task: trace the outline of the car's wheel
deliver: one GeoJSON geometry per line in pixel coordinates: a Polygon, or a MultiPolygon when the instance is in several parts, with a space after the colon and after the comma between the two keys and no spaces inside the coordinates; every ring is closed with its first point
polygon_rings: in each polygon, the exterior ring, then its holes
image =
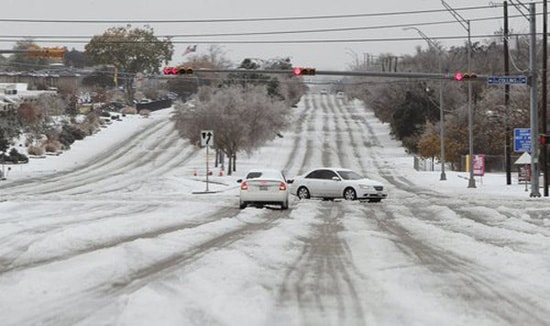
{"type": "Polygon", "coordinates": [[[355,200],[357,199],[356,192],[353,188],[346,188],[343,195],[345,200],[355,200]]]}
{"type": "Polygon", "coordinates": [[[240,206],[239,204],[240,209],[243,209],[247,207],[247,203],[245,202],[240,202],[240,206]]]}
{"type": "Polygon", "coordinates": [[[303,186],[299,188],[297,192],[297,195],[299,199],[308,199],[310,198],[310,194],[309,190],[305,187],[303,187],[303,186]]]}
{"type": "Polygon", "coordinates": [[[281,209],[284,210],[288,209],[289,205],[288,206],[288,201],[283,201],[285,202],[281,202],[281,209]]]}

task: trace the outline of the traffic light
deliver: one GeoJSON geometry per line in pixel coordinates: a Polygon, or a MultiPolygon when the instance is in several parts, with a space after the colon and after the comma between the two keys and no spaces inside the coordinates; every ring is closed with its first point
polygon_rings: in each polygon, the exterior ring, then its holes
{"type": "Polygon", "coordinates": [[[295,67],[294,67],[292,71],[294,76],[311,75],[315,75],[316,73],[316,69],[314,68],[295,67]]]}
{"type": "Polygon", "coordinates": [[[475,79],[477,78],[477,74],[473,73],[464,73],[458,72],[454,74],[454,78],[452,78],[456,81],[465,81],[475,79]]]}
{"type": "Polygon", "coordinates": [[[539,142],[541,145],[545,145],[550,144],[550,135],[541,134],[539,137],[539,142]]]}
{"type": "Polygon", "coordinates": [[[180,66],[181,67],[165,67],[163,71],[164,75],[181,75],[192,74],[194,73],[193,68],[180,66]]]}

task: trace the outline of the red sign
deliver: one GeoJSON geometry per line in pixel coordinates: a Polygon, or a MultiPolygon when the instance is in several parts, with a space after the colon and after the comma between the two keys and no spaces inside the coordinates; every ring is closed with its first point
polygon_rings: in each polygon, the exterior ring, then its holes
{"type": "Polygon", "coordinates": [[[473,174],[476,176],[484,176],[485,170],[485,161],[484,159],[485,155],[483,154],[478,154],[473,156],[473,174]]]}

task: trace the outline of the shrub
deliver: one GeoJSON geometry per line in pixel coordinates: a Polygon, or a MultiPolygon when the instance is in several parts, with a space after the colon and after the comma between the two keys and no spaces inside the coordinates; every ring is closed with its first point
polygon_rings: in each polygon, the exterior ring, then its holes
{"type": "Polygon", "coordinates": [[[82,123],[81,123],[78,128],[83,131],[86,135],[92,135],[95,131],[98,128],[99,124],[98,122],[86,121],[82,123]]]}
{"type": "Polygon", "coordinates": [[[58,141],[48,141],[44,144],[44,148],[47,153],[55,153],[59,152],[62,148],[63,145],[58,141]]]}
{"type": "Polygon", "coordinates": [[[64,126],[60,134],[59,135],[59,140],[65,147],[66,148],[70,148],[70,145],[74,143],[75,141],[75,139],[71,132],[64,126]]]}
{"type": "Polygon", "coordinates": [[[44,155],[44,148],[40,147],[42,146],[36,146],[32,145],[27,148],[27,153],[28,151],[29,155],[41,156],[44,155]]]}
{"type": "Polygon", "coordinates": [[[133,107],[126,107],[121,110],[122,115],[123,114],[137,114],[137,109],[133,107]]]}
{"type": "Polygon", "coordinates": [[[150,116],[151,111],[147,109],[143,109],[139,111],[139,114],[144,117],[147,118],[150,116]]]}
{"type": "Polygon", "coordinates": [[[18,152],[17,149],[13,148],[10,151],[8,160],[14,163],[28,163],[28,157],[25,155],[18,152]]]}
{"type": "Polygon", "coordinates": [[[66,125],[62,128],[71,134],[74,140],[81,140],[85,138],[86,136],[86,132],[80,128],[74,125],[66,125]]]}

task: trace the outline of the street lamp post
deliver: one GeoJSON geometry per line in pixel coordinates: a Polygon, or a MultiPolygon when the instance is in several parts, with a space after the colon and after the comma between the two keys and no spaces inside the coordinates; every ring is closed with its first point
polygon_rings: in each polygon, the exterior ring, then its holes
{"type": "MultiPolygon", "coordinates": [[[[441,164],[441,168],[440,181],[446,180],[445,167],[445,158],[444,135],[445,135],[444,128],[444,107],[443,84],[443,79],[440,79],[439,96],[440,122],[440,146],[441,152],[440,156],[441,164]]],[[[439,58],[439,72],[443,74],[443,69],[442,60],[443,52],[437,45],[434,41],[427,36],[419,29],[415,27],[408,27],[403,30],[409,30],[413,29],[427,42],[429,46],[439,50],[440,55],[439,58]]]]}
{"type": "MultiPolygon", "coordinates": [[[[472,100],[472,88],[471,79],[468,79],[468,118],[469,140],[469,179],[468,188],[476,188],[473,170],[473,123],[472,100]]],[[[471,73],[471,37],[470,20],[466,20],[443,0],[442,1],[442,5],[446,8],[468,33],[468,50],[467,67],[468,73],[471,73]]]]}

